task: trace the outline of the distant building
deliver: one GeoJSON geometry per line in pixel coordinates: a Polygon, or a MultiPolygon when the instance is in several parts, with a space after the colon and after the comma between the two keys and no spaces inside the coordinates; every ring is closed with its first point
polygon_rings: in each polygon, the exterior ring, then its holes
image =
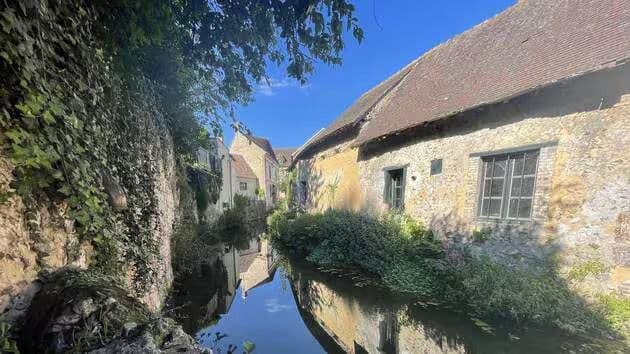
{"type": "Polygon", "coordinates": [[[204,215],[211,220],[215,219],[219,215],[226,209],[232,207],[232,198],[234,194],[233,187],[235,183],[235,173],[232,159],[227,148],[224,143],[222,138],[212,137],[210,141],[209,149],[199,148],[197,152],[197,160],[200,165],[204,166],[212,173],[217,173],[221,175],[221,180],[219,196],[215,203],[209,206],[204,215]]]}
{"type": "Polygon", "coordinates": [[[236,154],[232,154],[235,173],[235,183],[233,189],[235,193],[254,199],[256,198],[256,191],[259,187],[259,180],[251,168],[242,155],[236,154]]]}
{"type": "Polygon", "coordinates": [[[280,180],[284,179],[289,171],[292,161],[292,154],[298,149],[294,148],[279,148],[274,150],[275,155],[279,164],[279,169],[280,167],[279,174],[280,180]]]}
{"type": "Polygon", "coordinates": [[[267,139],[244,134],[238,130],[235,135],[230,148],[231,154],[241,155],[258,179],[259,185],[263,192],[266,203],[268,207],[274,206],[278,199],[279,187],[279,165],[274,152],[270,143],[267,139]]]}
{"type": "Polygon", "coordinates": [[[477,246],[493,258],[515,266],[542,264],[551,253],[560,251],[568,267],[586,258],[602,262],[610,271],[605,275],[609,286],[630,285],[630,129],[630,1],[607,0],[557,1],[521,1],[494,17],[432,49],[360,97],[329,126],[317,134],[294,155],[300,191],[307,209],[348,208],[378,213],[390,210],[402,210],[420,220],[448,243],[471,242],[475,231],[489,232],[489,242],[477,246]]]}

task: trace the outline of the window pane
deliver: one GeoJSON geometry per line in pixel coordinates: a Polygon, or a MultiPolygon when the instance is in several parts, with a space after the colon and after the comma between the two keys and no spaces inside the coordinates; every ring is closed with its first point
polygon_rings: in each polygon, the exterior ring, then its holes
{"type": "Polygon", "coordinates": [[[482,206],[481,215],[484,216],[488,216],[488,211],[489,203],[490,199],[486,198],[485,197],[482,201],[482,206]]]}
{"type": "Polygon", "coordinates": [[[524,170],[524,174],[527,175],[531,175],[535,174],[536,169],[536,165],[538,154],[535,152],[528,152],[525,157],[525,161],[524,166],[525,164],[524,170]]]}
{"type": "Polygon", "coordinates": [[[513,198],[509,200],[508,217],[510,218],[517,218],[518,199],[517,198],[513,198]]]}
{"type": "Polygon", "coordinates": [[[521,196],[529,197],[533,196],[534,186],[534,177],[524,177],[523,180],[523,184],[521,192],[521,196]]]}
{"type": "Polygon", "coordinates": [[[521,178],[519,177],[513,177],[512,180],[510,196],[516,196],[516,197],[520,195],[521,182],[521,178]]]}
{"type": "Polygon", "coordinates": [[[488,215],[494,217],[498,217],[500,216],[500,212],[501,200],[499,199],[491,199],[488,211],[488,215]]]}
{"type": "Polygon", "coordinates": [[[483,196],[488,197],[486,196],[490,196],[490,189],[492,180],[488,179],[487,178],[484,182],[484,185],[483,196]]]}
{"type": "Polygon", "coordinates": [[[513,175],[516,176],[520,176],[522,175],[523,163],[523,156],[524,155],[520,154],[519,155],[515,155],[511,157],[513,160],[513,175]]]}
{"type": "Polygon", "coordinates": [[[492,182],[491,192],[491,196],[498,197],[502,196],[503,194],[503,186],[504,180],[502,179],[493,179],[492,182]]]}
{"type": "Polygon", "coordinates": [[[531,209],[532,199],[521,199],[519,203],[519,210],[518,215],[519,213],[519,218],[529,218],[531,214],[531,209]]]}
{"type": "Polygon", "coordinates": [[[492,159],[491,159],[487,161],[484,161],[484,165],[485,177],[491,177],[492,175],[492,159]]]}
{"type": "Polygon", "coordinates": [[[495,159],[494,166],[494,174],[493,172],[494,177],[504,177],[507,164],[507,157],[499,157],[495,159]]]}

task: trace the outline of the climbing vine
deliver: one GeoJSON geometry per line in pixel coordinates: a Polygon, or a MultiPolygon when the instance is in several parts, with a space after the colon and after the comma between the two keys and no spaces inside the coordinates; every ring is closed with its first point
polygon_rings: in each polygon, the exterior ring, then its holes
{"type": "MultiPolygon", "coordinates": [[[[177,158],[191,163],[194,149],[207,143],[207,132],[202,125],[219,135],[222,120],[232,117],[234,103],[249,103],[254,84],[266,80],[266,62],[287,63],[287,75],[303,83],[313,70],[315,60],[338,65],[343,47],[342,33],[349,30],[360,41],[363,35],[353,14],[355,8],[345,0],[284,1],[214,0],[127,0],[93,1],[31,0],[0,2],[0,153],[12,161],[14,178],[10,191],[0,191],[0,202],[10,193],[21,196],[32,215],[53,202],[65,204],[78,234],[95,247],[93,266],[106,273],[122,275],[132,268],[139,290],[151,282],[157,250],[155,233],[159,228],[157,175],[173,145],[177,158]]],[[[218,196],[216,179],[211,179],[205,188],[211,201],[218,196]]],[[[29,230],[37,235],[37,222],[29,230]]]]}
{"type": "MultiPolygon", "coordinates": [[[[14,167],[13,191],[28,201],[27,206],[38,209],[46,199],[61,199],[69,206],[69,215],[75,222],[75,228],[80,236],[91,241],[95,248],[95,267],[109,273],[122,274],[127,264],[134,266],[136,280],[150,280],[152,273],[151,262],[157,250],[152,233],[155,228],[156,208],[154,177],[157,167],[155,146],[160,146],[160,112],[156,110],[150,83],[138,76],[133,91],[111,69],[111,60],[105,57],[93,33],[94,12],[79,2],[51,1],[49,5],[23,2],[19,6],[3,8],[0,17],[0,41],[5,44],[0,54],[3,60],[0,67],[2,107],[0,122],[3,152],[9,156],[14,167]],[[112,178],[127,195],[127,208],[118,212],[108,204],[104,178],[112,178]]],[[[148,281],[136,281],[140,289],[148,281]]]]}

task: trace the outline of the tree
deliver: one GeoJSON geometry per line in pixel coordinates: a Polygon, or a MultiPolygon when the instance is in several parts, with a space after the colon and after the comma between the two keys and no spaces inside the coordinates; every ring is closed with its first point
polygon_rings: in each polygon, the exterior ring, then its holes
{"type": "MultiPolygon", "coordinates": [[[[362,33],[353,14],[355,8],[345,0],[36,0],[0,2],[0,150],[10,158],[14,177],[10,188],[0,190],[0,201],[6,201],[11,193],[19,194],[33,212],[56,201],[68,206],[67,216],[75,220],[75,228],[82,239],[90,240],[95,248],[93,267],[108,273],[126,274],[124,267],[132,264],[140,291],[154,275],[153,260],[157,258],[158,250],[154,234],[159,211],[155,173],[160,170],[155,152],[171,139],[164,134],[166,126],[175,144],[177,156],[183,160],[192,160],[195,150],[209,140],[208,128],[220,135],[220,121],[231,115],[234,104],[250,102],[253,85],[267,78],[265,71],[268,63],[287,63],[288,75],[304,82],[312,71],[315,60],[339,65],[344,31],[351,31],[360,41],[362,33]],[[108,202],[108,183],[126,193],[127,208],[113,208],[108,202]]],[[[36,223],[29,223],[36,234],[36,223]]]]}
{"type": "Polygon", "coordinates": [[[360,42],[364,36],[354,12],[356,8],[346,0],[113,0],[108,2],[94,1],[100,24],[98,31],[108,53],[112,55],[119,70],[133,74],[142,73],[158,83],[172,121],[179,123],[178,115],[195,113],[219,134],[219,121],[233,114],[233,105],[250,103],[253,84],[268,80],[265,67],[270,63],[279,65],[286,63],[287,75],[305,84],[317,61],[329,64],[341,64],[341,53],[344,47],[343,34],[348,30],[360,42]]]}

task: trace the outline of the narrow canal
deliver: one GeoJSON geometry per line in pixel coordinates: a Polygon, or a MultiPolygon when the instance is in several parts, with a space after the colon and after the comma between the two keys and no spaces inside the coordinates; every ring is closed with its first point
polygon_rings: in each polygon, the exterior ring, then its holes
{"type": "Polygon", "coordinates": [[[571,352],[609,352],[606,348],[549,330],[527,330],[515,331],[489,327],[480,322],[446,310],[435,310],[370,285],[357,286],[356,280],[350,275],[323,273],[306,265],[282,259],[263,238],[254,237],[239,248],[225,245],[198,277],[190,279],[176,288],[171,306],[174,315],[189,333],[195,336],[205,348],[212,349],[214,353],[242,353],[255,346],[255,353],[427,353],[548,353],[571,352]]]}

